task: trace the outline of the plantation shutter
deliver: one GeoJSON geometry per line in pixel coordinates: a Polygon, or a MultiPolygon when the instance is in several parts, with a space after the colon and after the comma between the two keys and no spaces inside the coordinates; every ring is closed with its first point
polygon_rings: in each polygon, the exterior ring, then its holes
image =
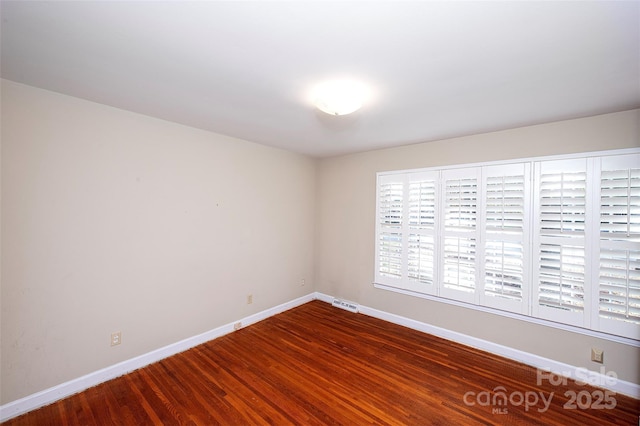
{"type": "Polygon", "coordinates": [[[534,275],[534,281],[536,286],[534,312],[539,317],[579,326],[586,326],[585,305],[585,237],[587,189],[586,159],[547,161],[536,163],[536,217],[535,236],[537,251],[537,268],[534,275]]]}
{"type": "Polygon", "coordinates": [[[381,288],[400,289],[402,293],[431,295],[640,340],[640,148],[560,159],[545,159],[381,173],[377,175],[375,282],[381,288]]]}
{"type": "Polygon", "coordinates": [[[405,175],[385,175],[378,177],[377,212],[376,281],[382,284],[397,286],[401,285],[403,268],[403,257],[406,249],[403,245],[404,203],[404,180],[405,175]]]}
{"type": "Polygon", "coordinates": [[[476,288],[478,269],[477,246],[479,238],[478,225],[478,191],[480,168],[468,168],[464,169],[446,170],[442,172],[443,223],[442,240],[442,286],[440,295],[447,297],[472,303],[478,303],[478,295],[476,288]]]}
{"type": "Polygon", "coordinates": [[[483,168],[483,190],[484,210],[482,231],[484,261],[483,268],[483,287],[481,299],[483,305],[519,313],[527,313],[529,280],[528,275],[529,268],[526,260],[529,255],[528,243],[530,184],[530,168],[528,164],[510,164],[512,165],[489,166],[483,168]]]}
{"type": "Polygon", "coordinates": [[[599,183],[600,189],[600,201],[599,282],[597,294],[598,302],[598,330],[640,339],[640,154],[627,155],[602,158],[599,183]]]}
{"type": "Polygon", "coordinates": [[[438,173],[434,172],[423,172],[409,174],[408,195],[408,233],[407,276],[408,282],[407,287],[412,290],[424,293],[435,294],[436,290],[436,267],[435,260],[436,226],[437,220],[436,207],[438,195],[437,191],[438,173]]]}

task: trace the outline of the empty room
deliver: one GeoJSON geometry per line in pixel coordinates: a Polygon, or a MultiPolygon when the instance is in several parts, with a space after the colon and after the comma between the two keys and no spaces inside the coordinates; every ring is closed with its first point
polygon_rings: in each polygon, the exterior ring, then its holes
{"type": "Polygon", "coordinates": [[[255,425],[606,424],[637,425],[640,420],[640,1],[541,2],[437,1],[0,1],[1,114],[0,419],[3,425],[255,425]]]}

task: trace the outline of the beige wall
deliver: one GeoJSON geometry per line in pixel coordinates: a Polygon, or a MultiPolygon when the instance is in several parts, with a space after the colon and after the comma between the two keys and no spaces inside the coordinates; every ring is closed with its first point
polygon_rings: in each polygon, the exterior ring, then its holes
{"type": "Polygon", "coordinates": [[[2,163],[1,400],[3,404],[291,300],[313,291],[313,246],[315,215],[315,161],[306,157],[10,82],[2,81],[2,163]],[[110,333],[122,331],[122,345],[110,347],[110,333]],[[253,305],[246,305],[246,294],[253,293],[253,305]]]}
{"type": "Polygon", "coordinates": [[[590,361],[590,347],[604,348],[606,369],[617,373],[621,379],[640,384],[640,349],[621,344],[556,329],[374,288],[372,284],[374,275],[375,190],[376,172],[467,163],[633,147],[640,146],[640,109],[582,119],[559,122],[504,131],[325,159],[320,161],[318,167],[318,213],[316,247],[316,291],[358,302],[369,307],[396,314],[572,365],[598,371],[601,366],[590,361]]]}

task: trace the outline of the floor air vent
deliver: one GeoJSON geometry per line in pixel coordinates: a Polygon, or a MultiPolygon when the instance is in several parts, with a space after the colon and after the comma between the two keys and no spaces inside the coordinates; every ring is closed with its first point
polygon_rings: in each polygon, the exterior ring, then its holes
{"type": "Polygon", "coordinates": [[[357,313],[358,311],[358,306],[356,303],[347,301],[346,300],[334,299],[332,303],[333,306],[336,307],[347,310],[351,312],[357,313]]]}

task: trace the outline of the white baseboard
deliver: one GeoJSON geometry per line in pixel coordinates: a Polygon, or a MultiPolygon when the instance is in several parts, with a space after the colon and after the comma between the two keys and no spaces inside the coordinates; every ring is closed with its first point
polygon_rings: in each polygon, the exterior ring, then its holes
{"type": "MultiPolygon", "coordinates": [[[[56,401],[163,359],[234,331],[235,321],[209,331],[86,375],[0,406],[0,422],[4,421],[56,401]]],[[[456,332],[390,313],[359,305],[360,313],[410,328],[524,363],[533,367],[575,379],[584,379],[586,369],[574,366],[456,332]]],[[[315,299],[331,304],[335,297],[315,292],[239,320],[245,327],[315,299]]],[[[589,379],[593,379],[599,387],[640,399],[640,385],[618,379],[613,381],[605,374],[589,371],[589,379]]]]}
{"type": "Polygon", "coordinates": [[[234,331],[234,325],[239,321],[245,327],[315,299],[315,293],[311,293],[294,300],[260,312],[200,334],[166,346],[139,356],[88,374],[0,406],[0,422],[4,421],[40,407],[50,404],[56,401],[153,363],[234,331]]]}
{"type": "MultiPolygon", "coordinates": [[[[613,379],[605,373],[588,370],[582,367],[578,367],[495,343],[404,317],[365,306],[359,304],[359,313],[413,329],[481,350],[529,365],[545,372],[550,372],[579,381],[593,384],[597,387],[606,389],[635,398],[640,400],[640,385],[619,379],[613,379]]],[[[331,304],[333,300],[332,296],[317,292],[314,298],[331,304]]]]}
{"type": "Polygon", "coordinates": [[[364,306],[359,305],[359,312],[363,314],[384,320],[468,346],[523,363],[545,372],[550,372],[579,381],[593,384],[597,387],[606,389],[635,398],[640,400],[640,385],[618,379],[613,379],[605,373],[592,371],[582,367],[578,367],[488,341],[421,322],[364,306]]]}
{"type": "Polygon", "coordinates": [[[334,298],[335,297],[324,294],[325,293],[316,292],[314,296],[315,298],[316,299],[322,301],[326,303],[332,304],[334,298]]]}

